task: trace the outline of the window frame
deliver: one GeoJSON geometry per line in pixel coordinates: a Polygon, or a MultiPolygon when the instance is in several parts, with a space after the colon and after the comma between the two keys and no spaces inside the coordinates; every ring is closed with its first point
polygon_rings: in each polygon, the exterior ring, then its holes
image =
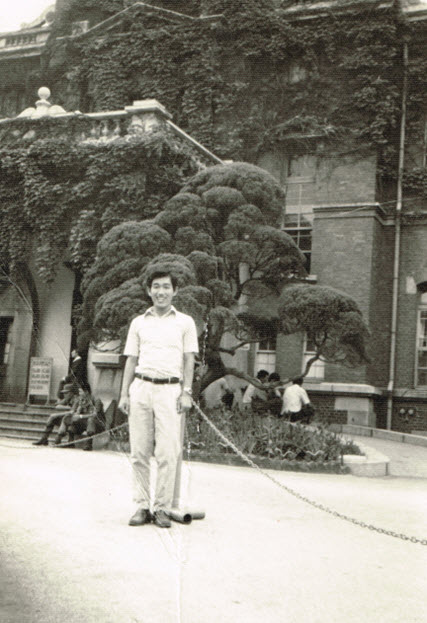
{"type": "Polygon", "coordinates": [[[423,367],[419,367],[419,354],[422,352],[427,353],[427,293],[424,293],[421,297],[420,303],[418,307],[417,314],[416,340],[415,357],[415,375],[414,384],[416,388],[422,389],[427,388],[427,382],[423,384],[419,383],[419,373],[420,369],[427,374],[427,366],[423,367]],[[420,346],[421,339],[425,342],[425,346],[420,346]],[[425,314],[425,326],[423,326],[423,314],[425,314]]]}

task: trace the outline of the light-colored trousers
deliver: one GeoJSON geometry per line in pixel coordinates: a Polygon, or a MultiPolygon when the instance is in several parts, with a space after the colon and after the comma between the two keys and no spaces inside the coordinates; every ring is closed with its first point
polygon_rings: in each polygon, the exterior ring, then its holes
{"type": "Polygon", "coordinates": [[[155,489],[155,497],[152,507],[154,511],[162,509],[167,511],[172,507],[177,461],[182,449],[181,444],[181,426],[182,414],[177,411],[177,402],[181,392],[181,384],[155,384],[135,378],[129,389],[130,402],[129,425],[134,501],[139,507],[150,508],[150,458],[154,455],[157,465],[157,477],[155,489]]]}

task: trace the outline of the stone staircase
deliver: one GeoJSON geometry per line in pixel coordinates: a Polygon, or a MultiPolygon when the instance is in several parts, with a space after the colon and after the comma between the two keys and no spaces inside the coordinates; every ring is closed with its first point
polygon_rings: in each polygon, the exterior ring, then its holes
{"type": "Polygon", "coordinates": [[[37,440],[41,436],[49,416],[53,413],[58,414],[58,410],[51,406],[32,405],[11,403],[0,403],[0,437],[18,439],[37,440]]]}

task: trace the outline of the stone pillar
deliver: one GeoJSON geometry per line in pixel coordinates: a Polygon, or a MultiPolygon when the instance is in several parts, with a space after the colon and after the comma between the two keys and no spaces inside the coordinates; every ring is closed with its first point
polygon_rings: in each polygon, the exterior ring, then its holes
{"type": "Polygon", "coordinates": [[[128,128],[128,134],[138,135],[158,129],[164,125],[166,120],[171,118],[171,115],[167,112],[166,108],[155,99],[135,100],[133,104],[134,105],[125,107],[126,113],[131,116],[131,122],[128,128]]]}
{"type": "Polygon", "coordinates": [[[340,366],[327,366],[325,381],[352,383],[366,383],[386,386],[388,381],[388,363],[392,272],[392,242],[393,228],[387,225],[384,212],[378,204],[367,204],[363,206],[331,206],[314,208],[312,270],[317,276],[317,284],[328,286],[341,290],[355,299],[372,333],[370,345],[373,359],[373,365],[354,369],[347,369],[340,366]]]}

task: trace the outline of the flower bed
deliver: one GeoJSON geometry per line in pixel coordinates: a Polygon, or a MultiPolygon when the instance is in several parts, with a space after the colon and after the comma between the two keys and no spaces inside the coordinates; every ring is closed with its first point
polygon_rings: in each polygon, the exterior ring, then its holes
{"type": "MultiPolygon", "coordinates": [[[[230,411],[222,408],[206,411],[209,419],[242,453],[260,467],[285,470],[348,473],[350,469],[342,463],[343,454],[362,454],[361,450],[351,441],[343,441],[340,436],[315,423],[309,426],[291,423],[270,415],[262,416],[252,413],[241,413],[237,410],[230,411]]],[[[187,418],[187,426],[184,455],[186,459],[237,465],[249,464],[218,436],[205,420],[195,414],[187,418]]]]}

